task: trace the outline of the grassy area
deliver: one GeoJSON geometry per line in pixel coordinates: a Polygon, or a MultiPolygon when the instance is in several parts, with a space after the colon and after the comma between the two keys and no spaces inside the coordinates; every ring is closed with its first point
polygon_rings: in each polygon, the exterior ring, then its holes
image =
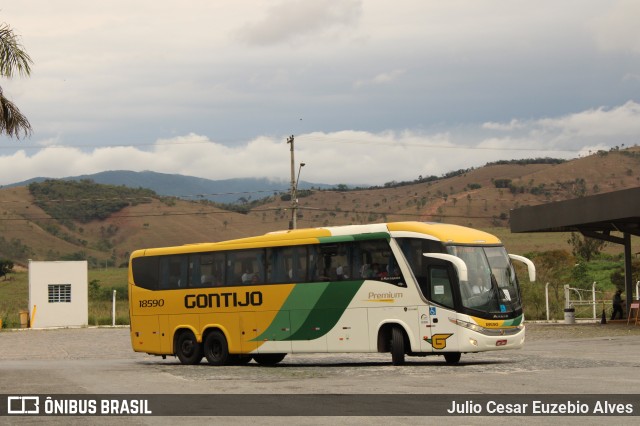
{"type": "Polygon", "coordinates": [[[9,274],[6,280],[0,281],[0,316],[3,328],[14,328],[20,326],[19,311],[28,309],[28,272],[21,272],[19,273],[13,273],[9,274]]]}
{"type": "Polygon", "coordinates": [[[116,290],[116,325],[123,325],[129,324],[129,319],[127,279],[127,268],[89,269],[89,308],[88,325],[112,325],[112,304],[113,290],[116,290]],[[96,282],[98,286],[92,287],[92,281],[96,282]]]}
{"type": "MultiPolygon", "coordinates": [[[[88,313],[88,325],[112,325],[112,291],[116,289],[116,324],[122,325],[129,324],[129,317],[127,295],[127,268],[109,268],[107,269],[89,269],[88,274],[88,280],[95,283],[90,289],[88,313]]],[[[28,272],[11,273],[6,281],[0,281],[0,316],[3,328],[16,328],[20,327],[19,311],[28,309],[28,272]]]]}

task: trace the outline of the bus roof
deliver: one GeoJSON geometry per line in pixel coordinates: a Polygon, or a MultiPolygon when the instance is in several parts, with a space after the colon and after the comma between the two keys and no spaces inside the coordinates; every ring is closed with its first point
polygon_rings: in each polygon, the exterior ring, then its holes
{"type": "Polygon", "coordinates": [[[436,222],[396,222],[387,224],[388,229],[393,233],[399,231],[412,232],[429,235],[444,243],[461,244],[488,244],[490,245],[501,244],[501,241],[495,236],[486,232],[471,228],[458,225],[440,223],[436,222]]]}
{"type": "MultiPolygon", "coordinates": [[[[250,248],[257,248],[265,246],[279,246],[291,244],[315,244],[326,241],[332,237],[343,237],[339,240],[360,239],[368,234],[379,238],[397,235],[421,234],[447,244],[485,244],[490,245],[501,244],[500,240],[493,235],[482,231],[457,225],[429,222],[398,222],[361,225],[352,225],[329,227],[308,228],[292,230],[275,231],[263,235],[213,243],[200,243],[181,246],[179,251],[186,252],[208,250],[250,248]]],[[[168,248],[152,249],[158,255],[165,251],[176,250],[178,247],[168,248]]]]}

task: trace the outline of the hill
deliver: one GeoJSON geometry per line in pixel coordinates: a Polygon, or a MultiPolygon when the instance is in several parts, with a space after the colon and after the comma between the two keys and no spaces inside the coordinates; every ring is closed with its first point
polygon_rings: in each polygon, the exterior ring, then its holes
{"type": "MultiPolygon", "coordinates": [[[[597,153],[562,163],[538,163],[506,162],[455,173],[449,177],[437,179],[425,179],[377,188],[338,191],[332,190],[301,191],[299,195],[298,227],[306,227],[407,220],[442,221],[480,228],[498,235],[512,252],[522,253],[568,247],[565,234],[510,234],[508,227],[510,210],[517,207],[567,199],[638,186],[640,182],[640,148],[597,153]]],[[[207,200],[190,201],[153,194],[143,203],[128,203],[102,220],[65,222],[43,209],[41,201],[24,186],[0,189],[0,257],[9,258],[20,264],[28,260],[90,259],[93,264],[123,265],[132,250],[139,248],[231,239],[287,228],[291,217],[291,202],[287,194],[271,193],[258,203],[246,203],[246,213],[231,212],[207,200]]],[[[92,202],[99,203],[104,191],[98,190],[92,202]]]]}
{"type": "MultiPolygon", "coordinates": [[[[235,203],[241,200],[260,198],[277,191],[288,191],[290,187],[290,181],[275,181],[264,178],[240,178],[221,180],[213,180],[175,174],[168,174],[149,171],[139,172],[119,170],[115,171],[107,171],[94,174],[69,177],[61,179],[67,181],[77,181],[90,180],[98,184],[124,186],[135,189],[140,188],[149,189],[162,196],[171,196],[194,200],[205,199],[219,203],[235,203]]],[[[50,178],[37,177],[24,181],[8,185],[4,188],[27,186],[32,183],[42,183],[50,178]]],[[[330,185],[300,181],[299,188],[316,188],[329,189],[330,185]]]]}

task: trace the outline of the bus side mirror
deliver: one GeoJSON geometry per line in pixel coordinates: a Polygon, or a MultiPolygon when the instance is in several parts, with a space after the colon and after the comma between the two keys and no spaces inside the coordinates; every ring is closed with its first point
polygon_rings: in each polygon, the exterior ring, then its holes
{"type": "Polygon", "coordinates": [[[517,255],[511,254],[509,254],[509,256],[512,260],[516,260],[526,264],[527,266],[529,277],[530,282],[535,282],[536,280],[536,271],[534,263],[529,259],[525,257],[517,255]]]}
{"type": "Polygon", "coordinates": [[[423,256],[447,261],[447,262],[452,263],[455,268],[459,278],[460,282],[468,281],[468,271],[466,263],[460,258],[449,254],[439,253],[423,253],[423,256]]]}

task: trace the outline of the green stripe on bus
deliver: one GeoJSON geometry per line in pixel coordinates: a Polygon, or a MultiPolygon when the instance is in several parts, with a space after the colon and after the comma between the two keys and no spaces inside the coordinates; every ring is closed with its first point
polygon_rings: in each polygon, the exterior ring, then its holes
{"type": "Polygon", "coordinates": [[[387,233],[383,232],[376,232],[378,233],[374,233],[358,234],[353,236],[353,237],[355,241],[374,240],[385,240],[389,241],[391,236],[387,233]]]}
{"type": "Polygon", "coordinates": [[[354,241],[354,240],[353,236],[349,235],[346,235],[342,236],[337,236],[321,237],[317,237],[319,241],[321,244],[326,243],[350,242],[354,241]]]}
{"type": "Polygon", "coordinates": [[[297,330],[286,340],[312,340],[323,336],[329,332],[336,324],[355,295],[360,288],[364,281],[360,280],[358,281],[343,281],[331,282],[325,291],[318,300],[317,303],[309,313],[303,317],[296,315],[291,315],[292,323],[292,330],[297,330]],[[300,323],[294,324],[293,321],[299,321],[304,318],[300,323]]]}
{"type": "Polygon", "coordinates": [[[521,324],[522,322],[523,316],[521,315],[511,320],[505,320],[504,325],[505,326],[517,326],[521,324]]]}
{"type": "Polygon", "coordinates": [[[252,340],[255,341],[262,341],[267,335],[272,340],[286,340],[295,330],[290,319],[290,311],[311,312],[319,299],[330,284],[329,282],[319,282],[313,283],[297,284],[293,289],[283,304],[271,323],[264,332],[252,340]]]}

